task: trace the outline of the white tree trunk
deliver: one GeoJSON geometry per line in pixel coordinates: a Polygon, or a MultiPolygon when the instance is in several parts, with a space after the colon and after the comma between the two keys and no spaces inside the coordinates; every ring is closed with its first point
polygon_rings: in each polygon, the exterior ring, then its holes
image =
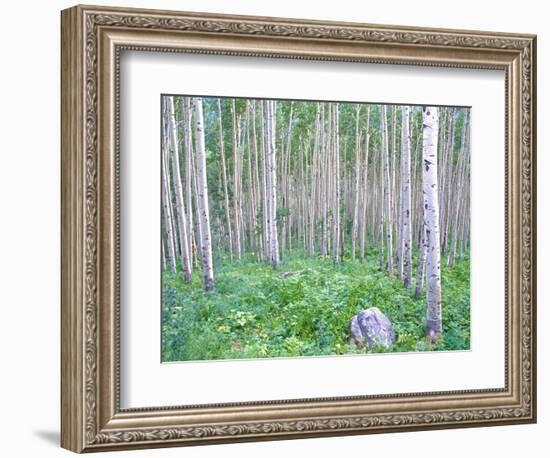
{"type": "Polygon", "coordinates": [[[186,283],[192,283],[191,270],[189,240],[185,204],[183,196],[179,157],[179,148],[177,136],[177,126],[176,122],[173,96],[167,97],[168,132],[172,153],[172,175],[174,184],[174,188],[176,196],[177,216],[182,263],[183,276],[186,283]]]}
{"type": "Polygon", "coordinates": [[[192,192],[193,171],[192,164],[192,133],[191,118],[190,101],[189,97],[183,97],[182,110],[184,149],[185,162],[184,195],[186,197],[187,223],[187,230],[190,250],[189,254],[191,267],[197,262],[195,248],[196,247],[194,233],[193,209],[192,200],[193,193],[192,192]]]}
{"type": "Polygon", "coordinates": [[[316,107],[315,129],[314,146],[312,156],[311,181],[311,200],[309,204],[310,214],[309,237],[309,252],[310,256],[314,256],[315,246],[314,239],[316,231],[315,230],[317,220],[316,219],[316,205],[318,200],[317,183],[317,166],[319,159],[321,150],[320,137],[321,126],[320,111],[320,103],[318,103],[316,107]]]}
{"type": "Polygon", "coordinates": [[[240,260],[242,251],[241,232],[242,215],[241,198],[241,185],[242,181],[241,170],[240,132],[240,119],[236,113],[236,105],[235,100],[233,98],[231,112],[232,110],[233,130],[233,201],[235,224],[234,223],[235,246],[235,254],[238,260],[240,260]]]}
{"type": "Polygon", "coordinates": [[[384,195],[386,219],[386,234],[387,256],[387,269],[389,277],[393,275],[393,214],[391,189],[392,185],[391,181],[387,133],[386,105],[382,105],[381,122],[382,150],[384,166],[384,195]]]}
{"type": "Polygon", "coordinates": [[[163,236],[161,239],[161,252],[162,266],[162,270],[165,271],[166,271],[167,267],[166,260],[164,244],[163,236]]]}
{"type": "Polygon", "coordinates": [[[402,140],[401,144],[402,148],[401,157],[401,209],[402,213],[401,218],[402,223],[401,234],[401,241],[402,245],[401,249],[403,280],[405,288],[409,288],[411,284],[412,272],[411,241],[411,213],[410,160],[410,137],[409,126],[410,108],[407,106],[402,106],[402,140]]]}
{"type": "Polygon", "coordinates": [[[202,263],[204,283],[204,289],[208,291],[212,290],[214,286],[214,278],[212,260],[212,251],[210,222],[206,165],[206,158],[203,115],[202,98],[195,98],[193,100],[193,104],[195,119],[195,148],[197,161],[199,213],[199,217],[201,228],[201,245],[202,263]]]}
{"type": "MultiPolygon", "coordinates": [[[[320,184],[321,188],[322,225],[321,256],[328,256],[328,199],[329,177],[328,170],[330,161],[327,160],[329,150],[327,146],[330,142],[328,129],[326,129],[325,110],[325,105],[322,103],[321,118],[321,138],[320,143],[321,155],[321,164],[320,168],[321,180],[320,184]]],[[[327,118],[330,122],[330,110],[328,110],[327,118]]]]}
{"type": "Polygon", "coordinates": [[[353,222],[352,231],[352,260],[355,260],[356,252],[356,244],[359,226],[359,208],[361,197],[360,186],[361,188],[361,149],[359,129],[359,122],[361,105],[357,104],[356,109],[355,147],[355,165],[354,204],[353,222]]]}
{"type": "Polygon", "coordinates": [[[221,99],[218,98],[217,104],[218,110],[219,135],[220,149],[220,154],[222,166],[222,171],[224,194],[225,214],[228,234],[230,255],[231,263],[233,260],[233,240],[232,227],[230,215],[230,210],[226,164],[225,155],[225,149],[222,120],[221,99]]]}
{"type": "Polygon", "coordinates": [[[333,264],[337,264],[339,261],[340,251],[340,163],[339,140],[339,108],[338,104],[334,104],[332,108],[332,145],[334,157],[334,176],[333,203],[332,207],[333,215],[333,222],[332,252],[333,264]]]}
{"type": "MultiPolygon", "coordinates": [[[[371,108],[370,104],[367,108],[367,116],[365,132],[365,156],[363,168],[363,174],[364,172],[362,187],[362,201],[360,235],[360,259],[363,264],[365,257],[365,239],[367,227],[366,218],[367,214],[368,182],[368,175],[369,167],[368,169],[369,153],[370,129],[370,112],[371,108]]],[[[374,221],[374,211],[372,217],[374,221]]]]}
{"type": "Polygon", "coordinates": [[[268,170],[268,150],[269,148],[267,144],[267,103],[264,102],[261,106],[260,114],[261,116],[261,134],[262,170],[262,188],[263,216],[262,220],[263,226],[264,248],[264,256],[266,260],[271,261],[271,255],[270,224],[270,210],[269,201],[270,180],[268,170]]]}
{"type": "Polygon", "coordinates": [[[163,208],[164,224],[168,248],[168,259],[170,266],[171,273],[176,273],[176,258],[173,233],[172,228],[173,227],[172,220],[172,213],[170,199],[170,191],[168,179],[168,173],[167,166],[168,156],[166,153],[167,146],[166,145],[166,140],[164,137],[162,147],[162,202],[163,208]]]}
{"type": "Polygon", "coordinates": [[[267,118],[267,162],[268,186],[269,233],[270,247],[270,260],[274,269],[278,268],[279,262],[279,250],[278,243],[276,206],[277,200],[277,181],[276,158],[276,145],[275,141],[276,129],[276,112],[275,101],[271,100],[265,101],[267,118]]]}
{"type": "Polygon", "coordinates": [[[439,208],[437,155],[438,151],[438,107],[423,107],[423,185],[424,207],[424,222],[426,233],[426,243],[427,247],[426,258],[426,292],[427,304],[426,335],[433,339],[435,335],[442,332],[441,295],[440,250],[439,208]]]}

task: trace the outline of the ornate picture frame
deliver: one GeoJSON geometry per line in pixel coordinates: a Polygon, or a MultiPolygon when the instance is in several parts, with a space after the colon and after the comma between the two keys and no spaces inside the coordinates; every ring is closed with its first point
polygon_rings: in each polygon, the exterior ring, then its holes
{"type": "Polygon", "coordinates": [[[76,452],[83,452],[259,440],[272,440],[322,436],[527,423],[536,422],[536,36],[528,35],[359,24],[88,6],[76,6],[62,12],[62,113],[62,244],[61,335],[62,387],[61,446],[76,452]],[[505,388],[498,389],[395,394],[375,396],[351,396],[274,401],[130,409],[120,408],[119,295],[119,189],[120,55],[124,50],[245,56],[494,70],[505,71],[505,189],[503,195],[506,205],[505,238],[505,388]]]}

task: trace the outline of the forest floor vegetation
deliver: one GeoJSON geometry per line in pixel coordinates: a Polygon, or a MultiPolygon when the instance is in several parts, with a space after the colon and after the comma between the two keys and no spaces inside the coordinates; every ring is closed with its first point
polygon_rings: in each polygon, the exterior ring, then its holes
{"type": "Polygon", "coordinates": [[[180,269],[176,274],[163,272],[162,357],[163,362],[174,361],[235,359],[356,354],[372,352],[401,352],[443,350],[466,350],[470,348],[470,263],[467,255],[457,262],[452,270],[441,263],[443,334],[433,343],[425,338],[426,299],[424,295],[416,299],[413,288],[406,290],[399,278],[389,278],[385,269],[379,268],[377,248],[367,250],[365,262],[346,260],[334,267],[331,258],[305,257],[298,251],[283,258],[279,269],[275,270],[267,264],[257,262],[252,256],[233,263],[225,260],[215,272],[216,284],[214,291],[204,293],[200,271],[194,271],[192,284],[184,283],[180,269]],[[378,307],[392,322],[396,337],[395,343],[388,348],[381,347],[362,349],[348,343],[350,318],[360,311],[373,306],[378,307]]]}

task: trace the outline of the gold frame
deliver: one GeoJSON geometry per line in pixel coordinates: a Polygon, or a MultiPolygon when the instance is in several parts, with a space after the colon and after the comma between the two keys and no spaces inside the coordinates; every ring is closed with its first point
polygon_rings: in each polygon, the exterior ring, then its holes
{"type": "Polygon", "coordinates": [[[76,452],[351,434],[536,422],[536,413],[536,101],[536,36],[528,35],[325,22],[304,20],[84,6],[78,6],[62,11],[62,187],[62,292],[61,315],[62,399],[61,446],[76,452]],[[506,334],[505,389],[274,401],[215,405],[121,410],[119,403],[118,363],[118,72],[120,51],[125,49],[161,52],[183,52],[401,64],[504,70],[506,75],[506,147],[505,232],[506,334]]]}

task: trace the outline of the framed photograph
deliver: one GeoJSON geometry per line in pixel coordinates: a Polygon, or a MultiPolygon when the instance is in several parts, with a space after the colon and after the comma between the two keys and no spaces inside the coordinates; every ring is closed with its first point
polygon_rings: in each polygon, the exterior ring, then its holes
{"type": "Polygon", "coordinates": [[[536,36],[528,35],[86,6],[78,6],[62,11],[62,407],[61,446],[79,452],[525,423],[536,422],[536,36]]]}

